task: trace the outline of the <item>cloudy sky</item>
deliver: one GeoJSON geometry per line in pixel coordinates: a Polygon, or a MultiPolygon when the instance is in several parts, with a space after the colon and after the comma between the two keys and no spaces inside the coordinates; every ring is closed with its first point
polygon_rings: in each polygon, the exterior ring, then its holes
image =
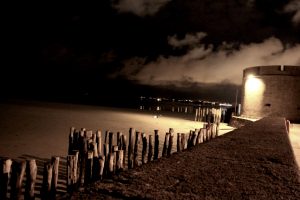
{"type": "Polygon", "coordinates": [[[233,101],[236,89],[242,84],[242,70],[247,67],[258,65],[300,65],[300,0],[138,0],[102,0],[94,4],[83,3],[63,5],[59,4],[27,5],[15,5],[7,7],[7,13],[5,19],[5,60],[2,64],[1,83],[2,94],[11,95],[72,96],[88,95],[101,98],[107,96],[123,98],[127,96],[152,95],[164,95],[171,97],[182,96],[186,97],[224,101],[233,101]]]}

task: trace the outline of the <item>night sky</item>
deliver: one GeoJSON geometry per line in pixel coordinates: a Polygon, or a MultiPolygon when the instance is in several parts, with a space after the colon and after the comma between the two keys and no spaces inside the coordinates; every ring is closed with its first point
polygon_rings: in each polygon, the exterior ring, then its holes
{"type": "Polygon", "coordinates": [[[163,96],[171,98],[187,98],[234,102],[236,88],[240,88],[242,80],[242,70],[247,67],[258,65],[300,65],[300,0],[159,0],[100,0],[96,3],[71,3],[16,4],[3,7],[4,13],[2,28],[3,50],[1,68],[1,96],[11,98],[73,99],[89,99],[95,101],[127,100],[139,96],[163,96]]]}

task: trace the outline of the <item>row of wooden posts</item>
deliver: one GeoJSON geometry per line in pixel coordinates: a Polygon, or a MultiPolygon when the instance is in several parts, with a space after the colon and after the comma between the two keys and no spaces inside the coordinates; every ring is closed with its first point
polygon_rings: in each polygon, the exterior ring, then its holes
{"type": "Polygon", "coordinates": [[[218,108],[202,107],[197,107],[195,111],[195,121],[205,122],[214,123],[220,123],[222,118],[222,108],[218,108]]]}
{"type": "MultiPolygon", "coordinates": [[[[67,158],[67,190],[70,194],[75,190],[93,181],[100,180],[104,178],[110,178],[114,175],[119,173],[125,169],[125,165],[127,162],[127,168],[131,169],[158,159],[160,154],[162,157],[168,157],[172,154],[172,150],[174,141],[174,131],[171,127],[166,134],[161,154],[159,147],[159,131],[154,129],[154,135],[148,135],[148,141],[145,134],[130,128],[129,131],[128,146],[126,136],[119,131],[116,136],[117,140],[114,146],[114,140],[115,134],[111,132],[107,131],[103,142],[102,141],[101,131],[92,132],[85,129],[77,130],[73,127],[70,129],[68,155],[67,158]],[[142,144],[142,150],[139,149],[140,143],[142,144]]],[[[22,199],[24,194],[24,199],[35,199],[35,186],[37,174],[37,165],[34,159],[23,161],[14,161],[8,158],[1,159],[0,194],[0,199],[7,199],[9,194],[10,199],[22,199]],[[23,184],[25,187],[25,194],[22,190],[23,184]],[[10,196],[8,191],[10,185],[10,196]],[[22,183],[25,178],[25,184],[22,183]]],[[[219,123],[207,123],[203,128],[192,131],[188,134],[181,133],[177,133],[177,153],[196,145],[207,141],[218,136],[219,127],[219,123]]],[[[44,163],[43,177],[43,181],[40,193],[42,199],[54,199],[57,195],[57,186],[59,169],[60,157],[52,157],[51,161],[44,163]]]]}
{"type": "MultiPolygon", "coordinates": [[[[37,174],[38,168],[35,159],[19,161],[16,161],[9,158],[1,158],[0,171],[1,171],[0,178],[0,199],[23,199],[23,180],[25,180],[25,188],[24,199],[35,199],[35,187],[37,179],[37,174]],[[8,189],[10,186],[10,196],[8,196],[8,189]]],[[[59,164],[60,157],[52,157],[51,162],[45,162],[44,165],[43,181],[40,193],[42,199],[55,199],[57,191],[58,180],[59,164]]]]}
{"type": "MultiPolygon", "coordinates": [[[[126,135],[124,135],[120,132],[117,133],[117,140],[116,145],[113,144],[114,138],[114,133],[107,131],[102,145],[101,131],[96,131],[96,133],[82,129],[78,132],[75,128],[71,128],[69,140],[69,154],[67,157],[67,187],[69,192],[71,192],[79,187],[96,180],[100,180],[104,178],[110,178],[114,175],[119,173],[125,169],[126,160],[127,162],[127,168],[131,169],[158,159],[160,155],[163,157],[169,157],[172,152],[174,140],[174,131],[171,127],[167,133],[166,132],[161,154],[160,154],[159,143],[159,134],[158,130],[154,130],[154,135],[148,135],[148,141],[145,134],[130,128],[129,131],[128,146],[126,135]],[[139,148],[141,142],[142,149],[139,148]],[[127,153],[127,160],[125,156],[127,153]]],[[[177,133],[177,152],[181,152],[185,149],[188,149],[196,145],[207,141],[218,136],[219,128],[219,123],[207,123],[203,128],[192,131],[187,135],[183,133],[177,133]]]]}

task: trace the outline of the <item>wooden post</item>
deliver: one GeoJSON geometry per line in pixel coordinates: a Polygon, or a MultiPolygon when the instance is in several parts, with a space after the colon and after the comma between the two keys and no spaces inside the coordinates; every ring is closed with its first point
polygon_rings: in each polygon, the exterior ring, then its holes
{"type": "Polygon", "coordinates": [[[92,142],[91,147],[93,148],[91,149],[93,152],[93,156],[94,158],[98,158],[99,157],[98,152],[97,146],[98,146],[96,142],[92,142]]]}
{"type": "Polygon", "coordinates": [[[12,160],[7,158],[1,160],[1,169],[0,174],[1,172],[0,183],[0,199],[7,199],[8,185],[10,180],[11,172],[12,160]]]}
{"type": "Polygon", "coordinates": [[[46,162],[44,163],[43,178],[43,184],[41,190],[41,195],[42,199],[50,199],[51,184],[52,180],[52,175],[53,171],[52,173],[53,168],[52,164],[50,162],[46,162]]]}
{"type": "Polygon", "coordinates": [[[114,158],[113,162],[114,172],[116,171],[117,160],[118,158],[117,157],[117,153],[119,149],[117,145],[115,145],[114,144],[112,153],[114,153],[114,158]]]}
{"type": "Polygon", "coordinates": [[[217,135],[217,123],[213,123],[213,127],[212,125],[213,131],[212,130],[213,133],[213,137],[214,139],[217,135]]]}
{"type": "Polygon", "coordinates": [[[86,131],[85,133],[87,140],[92,140],[93,131],[91,130],[86,131]]]}
{"type": "Polygon", "coordinates": [[[24,161],[20,161],[22,162],[13,162],[12,164],[12,168],[11,185],[11,199],[21,199],[22,191],[22,185],[25,173],[26,167],[26,162],[24,161]]]}
{"type": "Polygon", "coordinates": [[[187,148],[187,144],[186,135],[187,134],[181,133],[181,150],[183,150],[187,148]]]}
{"type": "Polygon", "coordinates": [[[118,172],[123,171],[124,167],[123,163],[124,157],[124,151],[122,150],[118,150],[117,153],[117,160],[116,171],[118,172]]]}
{"type": "Polygon", "coordinates": [[[92,143],[96,143],[96,136],[97,138],[96,133],[93,132],[92,135],[92,143]]]}
{"type": "Polygon", "coordinates": [[[148,157],[148,161],[149,163],[152,159],[153,153],[153,136],[151,135],[149,135],[149,142],[148,157]]]}
{"type": "Polygon", "coordinates": [[[100,168],[99,173],[99,179],[102,180],[103,178],[104,172],[105,162],[105,158],[107,157],[103,156],[100,156],[99,159],[99,164],[100,168]]]}
{"type": "Polygon", "coordinates": [[[99,158],[97,147],[97,143],[94,143],[93,159],[92,164],[92,180],[98,180],[99,178],[100,163],[98,158],[99,158]]]}
{"type": "Polygon", "coordinates": [[[207,129],[205,128],[201,129],[203,130],[202,134],[203,132],[202,137],[202,142],[206,142],[207,141],[206,136],[207,138],[207,129]]]}
{"type": "Polygon", "coordinates": [[[129,138],[128,153],[128,169],[132,169],[134,166],[134,153],[133,155],[134,147],[134,136],[135,130],[132,128],[130,128],[129,133],[129,138]]]}
{"type": "Polygon", "coordinates": [[[69,141],[68,153],[69,155],[72,151],[73,149],[74,151],[74,134],[75,128],[73,127],[70,128],[69,141]]]}
{"type": "Polygon", "coordinates": [[[200,144],[201,142],[201,129],[197,131],[196,142],[196,144],[200,144]]]}
{"type": "Polygon", "coordinates": [[[217,138],[219,135],[220,121],[217,122],[216,133],[217,138]]]}
{"type": "Polygon", "coordinates": [[[138,152],[140,140],[140,132],[137,131],[136,133],[136,137],[134,149],[134,167],[136,167],[140,165],[139,161],[138,160],[138,152]]]}
{"type": "Polygon", "coordinates": [[[111,132],[107,130],[105,133],[105,138],[104,143],[108,143],[109,132],[111,132]]]}
{"type": "Polygon", "coordinates": [[[84,155],[86,154],[88,149],[87,146],[87,138],[85,136],[84,131],[82,131],[80,132],[79,143],[79,147],[80,157],[86,156],[84,155]]]}
{"type": "Polygon", "coordinates": [[[79,182],[81,186],[84,184],[85,167],[86,162],[87,146],[87,141],[85,137],[84,136],[84,132],[82,131],[80,132],[79,145],[79,182]]]}
{"type": "Polygon", "coordinates": [[[290,131],[290,120],[286,120],[285,123],[286,121],[285,125],[286,123],[286,130],[289,135],[290,131]]]}
{"type": "Polygon", "coordinates": [[[154,130],[155,134],[155,142],[154,146],[155,144],[154,149],[154,160],[157,160],[158,159],[159,151],[159,139],[158,130],[154,130]]]}
{"type": "Polygon", "coordinates": [[[107,175],[108,174],[109,162],[109,152],[110,154],[109,149],[109,144],[105,143],[107,144],[104,144],[104,153],[105,159],[106,163],[105,161],[104,171],[104,175],[107,175]]]}
{"type": "MultiPolygon", "coordinates": [[[[74,172],[75,162],[75,155],[68,155],[67,158],[67,190],[70,194],[73,191],[75,183],[76,176],[74,172]]],[[[45,164],[44,172],[46,175],[45,171],[48,171],[48,167],[49,168],[46,164],[48,163],[45,164]]],[[[44,175],[44,181],[45,179],[46,178],[48,177],[47,176],[45,177],[44,175]]],[[[51,186],[51,182],[50,181],[50,184],[51,186]]],[[[46,182],[47,185],[48,182],[46,182]]],[[[49,180],[51,181],[51,179],[49,180]]],[[[47,181],[47,178],[46,180],[47,181]]]]}
{"type": "Polygon", "coordinates": [[[93,151],[88,151],[87,154],[86,164],[85,173],[85,178],[84,182],[85,184],[90,183],[92,179],[92,175],[93,161],[93,151]]]}
{"type": "Polygon", "coordinates": [[[52,177],[51,190],[50,194],[51,192],[51,197],[54,198],[55,198],[57,190],[58,177],[59,171],[59,162],[60,158],[58,157],[52,157],[51,159],[51,163],[53,166],[52,177]]]}
{"type": "Polygon", "coordinates": [[[113,152],[113,144],[114,136],[113,132],[109,132],[109,149],[110,153],[113,152]]]}
{"type": "Polygon", "coordinates": [[[108,161],[109,165],[108,171],[109,173],[108,174],[110,178],[114,173],[114,153],[110,153],[109,156],[109,163],[108,161]]]}
{"type": "Polygon", "coordinates": [[[120,150],[121,150],[123,146],[122,142],[123,144],[122,135],[123,135],[122,132],[117,132],[117,145],[120,150]]]}
{"type": "Polygon", "coordinates": [[[96,139],[98,154],[99,156],[103,155],[102,148],[102,140],[101,131],[99,130],[97,130],[96,135],[96,139]]]}
{"type": "Polygon", "coordinates": [[[36,161],[34,160],[29,160],[28,162],[27,160],[26,175],[26,180],[25,195],[25,199],[34,199],[35,197],[35,185],[37,173],[37,168],[36,161]]]}
{"type": "Polygon", "coordinates": [[[165,135],[165,139],[162,153],[162,157],[166,157],[167,155],[167,151],[169,142],[170,134],[167,132],[165,135]]]}
{"type": "Polygon", "coordinates": [[[182,148],[181,141],[181,137],[180,133],[177,133],[177,152],[181,152],[181,146],[182,148]]]}
{"type": "Polygon", "coordinates": [[[79,142],[80,132],[75,129],[73,135],[73,150],[79,150],[79,142]]]}
{"type": "Polygon", "coordinates": [[[127,140],[125,135],[122,135],[121,139],[122,137],[122,143],[123,157],[123,163],[125,166],[125,162],[126,160],[125,159],[126,155],[125,157],[126,153],[127,145],[127,140]]]}
{"type": "Polygon", "coordinates": [[[171,154],[173,143],[174,134],[172,133],[174,132],[172,128],[172,131],[170,128],[169,135],[169,141],[167,151],[167,156],[170,156],[171,154]]]}
{"type": "Polygon", "coordinates": [[[143,143],[142,150],[142,164],[145,164],[146,162],[147,148],[147,139],[145,133],[142,133],[142,145],[143,143]]]}
{"type": "Polygon", "coordinates": [[[213,125],[211,122],[209,125],[209,138],[211,141],[213,134],[213,125]]]}
{"type": "Polygon", "coordinates": [[[193,137],[192,144],[194,146],[195,146],[197,141],[198,129],[195,129],[195,131],[193,131],[193,136],[192,139],[193,137]]]}
{"type": "Polygon", "coordinates": [[[74,166],[73,171],[74,169],[74,179],[76,185],[78,183],[79,173],[78,168],[79,164],[78,160],[79,162],[79,152],[78,150],[74,150],[72,153],[72,155],[76,156],[75,157],[74,166]]]}
{"type": "Polygon", "coordinates": [[[192,130],[190,130],[187,142],[187,148],[189,149],[191,146],[192,134],[192,130]]]}

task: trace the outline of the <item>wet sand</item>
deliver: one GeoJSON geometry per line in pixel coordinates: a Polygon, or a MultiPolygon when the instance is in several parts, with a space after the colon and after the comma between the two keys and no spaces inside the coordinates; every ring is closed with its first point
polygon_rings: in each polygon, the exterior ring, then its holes
{"type": "MultiPolygon", "coordinates": [[[[0,156],[3,157],[17,158],[23,155],[29,155],[44,158],[49,158],[54,155],[65,157],[67,154],[69,129],[73,126],[78,129],[83,128],[94,131],[101,130],[103,134],[107,129],[115,133],[119,131],[124,134],[128,134],[129,128],[132,127],[141,132],[148,134],[154,134],[154,129],[158,129],[160,134],[160,140],[164,138],[164,134],[172,127],[175,133],[187,133],[191,130],[203,127],[203,123],[191,121],[192,117],[182,113],[164,113],[160,115],[155,111],[145,111],[134,109],[115,108],[69,104],[37,102],[17,102],[13,103],[0,103],[0,156]]],[[[233,128],[222,123],[220,134],[233,130],[233,128]]]]}

